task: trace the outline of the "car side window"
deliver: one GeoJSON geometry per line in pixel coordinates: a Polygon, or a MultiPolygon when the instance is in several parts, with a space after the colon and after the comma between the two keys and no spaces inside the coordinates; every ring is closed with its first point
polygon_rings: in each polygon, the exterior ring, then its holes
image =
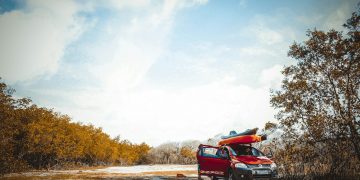
{"type": "Polygon", "coordinates": [[[252,148],[252,154],[255,156],[264,156],[264,154],[255,148],[252,148]]]}
{"type": "Polygon", "coordinates": [[[202,148],[202,156],[206,157],[219,158],[217,155],[218,148],[209,147],[206,147],[202,148]]]}
{"type": "Polygon", "coordinates": [[[233,156],[237,156],[237,154],[234,149],[233,149],[230,147],[229,146],[230,151],[233,156]]]}
{"type": "Polygon", "coordinates": [[[223,157],[228,158],[229,158],[229,153],[228,149],[224,148],[223,149],[222,153],[223,151],[223,157]]]}
{"type": "Polygon", "coordinates": [[[217,155],[221,158],[229,158],[229,153],[227,149],[226,148],[222,148],[218,150],[217,155]]]}

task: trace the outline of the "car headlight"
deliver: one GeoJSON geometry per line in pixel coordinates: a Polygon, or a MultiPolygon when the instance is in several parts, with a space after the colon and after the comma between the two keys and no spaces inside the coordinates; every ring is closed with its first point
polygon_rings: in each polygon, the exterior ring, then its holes
{"type": "Polygon", "coordinates": [[[236,163],[235,166],[237,168],[249,168],[243,163],[236,163]]]}
{"type": "Polygon", "coordinates": [[[274,163],[273,162],[270,166],[271,169],[273,170],[277,168],[276,164],[274,163]]]}

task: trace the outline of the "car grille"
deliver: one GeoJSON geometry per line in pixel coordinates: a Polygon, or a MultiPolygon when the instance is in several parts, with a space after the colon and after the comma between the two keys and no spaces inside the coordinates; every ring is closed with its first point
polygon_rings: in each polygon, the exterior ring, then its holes
{"type": "Polygon", "coordinates": [[[272,175],[270,174],[268,175],[253,175],[253,178],[266,178],[267,179],[272,177],[272,175]]]}
{"type": "Polygon", "coordinates": [[[270,164],[247,164],[248,167],[252,169],[253,168],[270,168],[270,164]]]}

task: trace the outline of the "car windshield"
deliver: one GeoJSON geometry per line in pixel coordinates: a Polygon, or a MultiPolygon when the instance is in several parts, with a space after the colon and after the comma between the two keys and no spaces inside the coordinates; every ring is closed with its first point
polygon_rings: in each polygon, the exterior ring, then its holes
{"type": "Polygon", "coordinates": [[[238,146],[232,147],[231,150],[232,154],[236,156],[241,156],[245,155],[254,156],[264,156],[264,154],[260,151],[253,147],[240,145],[238,146]]]}

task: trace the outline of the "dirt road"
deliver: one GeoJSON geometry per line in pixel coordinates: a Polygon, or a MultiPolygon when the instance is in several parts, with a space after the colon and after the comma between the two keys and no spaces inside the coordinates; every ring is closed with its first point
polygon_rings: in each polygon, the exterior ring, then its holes
{"type": "Polygon", "coordinates": [[[35,171],[20,173],[9,174],[2,178],[11,180],[24,179],[197,179],[197,165],[140,165],[136,166],[121,167],[117,166],[98,169],[78,170],[62,170],[40,171],[35,171]]]}

